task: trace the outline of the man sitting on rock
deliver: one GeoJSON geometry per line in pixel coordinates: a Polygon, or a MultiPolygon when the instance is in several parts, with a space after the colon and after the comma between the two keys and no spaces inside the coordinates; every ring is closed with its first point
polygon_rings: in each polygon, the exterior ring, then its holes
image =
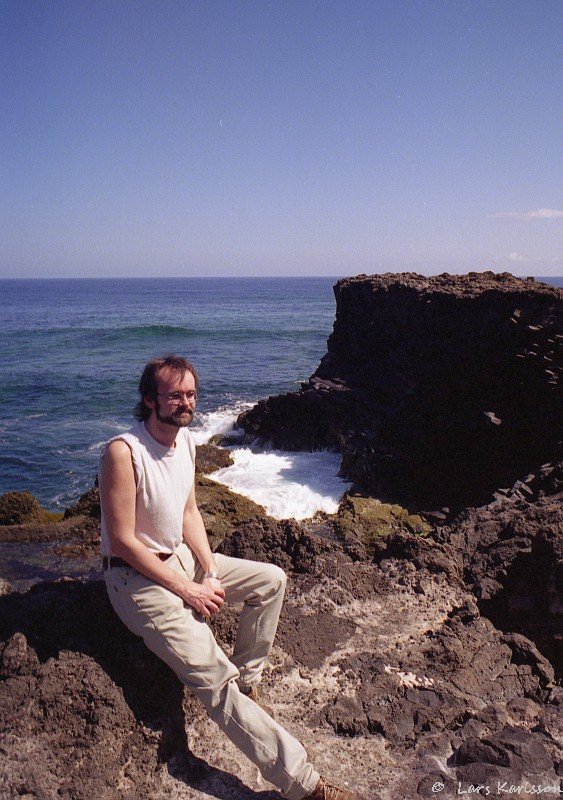
{"type": "Polygon", "coordinates": [[[106,584],[111,604],[125,625],[174,670],[179,679],[202,701],[209,715],[239,749],[258,767],[263,776],[291,800],[361,800],[357,794],[338,787],[321,777],[309,762],[304,748],[259,705],[258,683],[275,635],[286,583],[285,573],[276,566],[212,553],[194,493],[195,447],[188,428],[193,418],[198,389],[198,377],[192,365],[180,356],[168,356],[148,362],[139,383],[140,400],[136,409],[137,426],[110,441],[101,457],[100,488],[102,511],[102,552],[106,584]],[[232,659],[228,659],[216,642],[206,620],[220,611],[224,601],[243,602],[232,659]]]}

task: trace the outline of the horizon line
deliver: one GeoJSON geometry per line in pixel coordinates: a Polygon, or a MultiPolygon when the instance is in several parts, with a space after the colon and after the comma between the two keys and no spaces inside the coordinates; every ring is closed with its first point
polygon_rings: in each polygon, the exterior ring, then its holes
{"type": "Polygon", "coordinates": [[[257,274],[255,275],[172,275],[157,276],[151,275],[143,276],[139,275],[123,276],[58,276],[0,277],[0,281],[65,280],[96,281],[101,280],[181,280],[187,279],[204,280],[218,280],[241,279],[249,280],[254,279],[271,279],[288,280],[292,279],[303,280],[350,277],[338,274],[312,275],[286,275],[282,276],[278,275],[267,275],[257,274]]]}
{"type": "Polygon", "coordinates": [[[370,273],[366,272],[343,274],[305,275],[207,275],[189,275],[143,276],[139,275],[125,276],[44,276],[22,277],[0,277],[0,282],[9,281],[111,281],[132,280],[234,280],[308,280],[341,279],[363,275],[370,276],[379,276],[387,274],[415,274],[428,278],[448,274],[454,277],[468,274],[472,272],[480,274],[491,272],[495,274],[509,274],[518,279],[525,280],[530,277],[537,280],[546,278],[557,279],[563,279],[563,273],[556,275],[552,274],[534,275],[517,275],[507,270],[500,272],[488,269],[486,270],[469,270],[469,272],[448,272],[447,270],[428,275],[411,270],[391,271],[370,273]]]}

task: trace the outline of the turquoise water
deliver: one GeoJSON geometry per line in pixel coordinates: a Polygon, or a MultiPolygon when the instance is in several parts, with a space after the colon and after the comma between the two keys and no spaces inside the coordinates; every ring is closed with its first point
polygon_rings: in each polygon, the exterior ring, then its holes
{"type": "Polygon", "coordinates": [[[334,319],[335,306],[332,288],[336,278],[266,279],[185,279],[29,280],[0,282],[0,319],[3,341],[0,363],[3,377],[0,387],[0,491],[29,490],[51,511],[66,507],[93,484],[101,443],[131,424],[131,410],[137,401],[136,386],[143,366],[149,358],[173,351],[187,356],[197,367],[202,384],[196,425],[207,426],[210,420],[233,418],[244,406],[270,394],[295,390],[314,370],[325,350],[334,319]]]}

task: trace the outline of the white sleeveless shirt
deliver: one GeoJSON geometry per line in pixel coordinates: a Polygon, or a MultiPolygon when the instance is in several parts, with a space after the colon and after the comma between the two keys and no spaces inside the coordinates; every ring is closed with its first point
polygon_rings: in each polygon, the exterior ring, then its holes
{"type": "MultiPolygon", "coordinates": [[[[194,483],[195,461],[195,445],[187,428],[179,428],[175,447],[169,448],[156,441],[147,431],[143,422],[139,422],[136,426],[109,441],[122,440],[128,445],[131,451],[136,487],[135,536],[151,550],[157,552],[173,552],[182,541],[182,529],[184,508],[194,483]]],[[[108,532],[102,505],[101,526],[101,554],[107,556],[112,554],[108,532]]],[[[105,447],[99,462],[101,467],[105,453],[105,447]]]]}

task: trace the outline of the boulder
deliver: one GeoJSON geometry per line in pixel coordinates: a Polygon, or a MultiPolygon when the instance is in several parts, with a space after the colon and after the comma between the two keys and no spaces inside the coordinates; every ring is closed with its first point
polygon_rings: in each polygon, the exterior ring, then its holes
{"type": "Polygon", "coordinates": [[[344,542],[345,549],[351,554],[356,550],[362,558],[374,554],[378,546],[378,540],[383,540],[395,533],[401,531],[427,537],[434,528],[418,514],[412,514],[407,510],[396,504],[383,503],[375,498],[349,494],[341,501],[337,514],[329,519],[337,539],[344,542]]]}
{"type": "Polygon", "coordinates": [[[66,509],[64,515],[65,520],[73,517],[80,516],[90,517],[97,520],[101,519],[101,513],[99,491],[96,478],[95,484],[92,488],[83,494],[75,505],[66,509]]]}
{"type": "Polygon", "coordinates": [[[36,498],[30,492],[8,492],[0,496],[0,525],[16,525],[30,523],[42,522],[46,521],[46,513],[36,498]]]}
{"type": "Polygon", "coordinates": [[[216,446],[210,443],[197,446],[196,451],[196,472],[203,474],[207,474],[222,468],[230,466],[234,463],[232,458],[228,450],[216,446]]]}

